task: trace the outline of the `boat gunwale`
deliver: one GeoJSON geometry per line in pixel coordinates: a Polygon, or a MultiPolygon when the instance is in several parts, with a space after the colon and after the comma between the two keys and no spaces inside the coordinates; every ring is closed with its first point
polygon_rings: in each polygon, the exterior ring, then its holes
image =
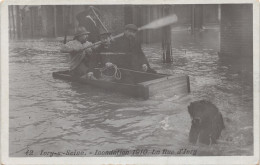
{"type": "MultiPolygon", "coordinates": [[[[176,80],[177,81],[182,81],[186,78],[186,84],[187,92],[190,93],[190,86],[189,77],[190,76],[182,74],[174,75],[155,73],[149,73],[137,71],[133,71],[134,72],[139,74],[155,76],[151,79],[147,81],[139,82],[135,84],[124,83],[120,82],[108,81],[98,79],[96,80],[91,80],[83,78],[78,77],[74,77],[70,75],[68,70],[64,71],[52,72],[53,77],[57,79],[61,79],[69,81],[74,81],[80,83],[84,83],[88,85],[92,85],[96,87],[101,88],[108,90],[114,90],[118,92],[127,94],[128,95],[133,95],[131,96],[142,98],[146,100],[149,99],[150,95],[150,87],[160,83],[163,83],[168,80],[173,82],[175,78],[176,80]],[[134,93],[134,91],[136,92],[138,93],[134,93]],[[155,77],[157,76],[158,78],[155,77]],[[129,92],[126,91],[128,90],[129,92]]],[[[132,71],[133,70],[120,68],[120,69],[128,71],[132,71]]]]}

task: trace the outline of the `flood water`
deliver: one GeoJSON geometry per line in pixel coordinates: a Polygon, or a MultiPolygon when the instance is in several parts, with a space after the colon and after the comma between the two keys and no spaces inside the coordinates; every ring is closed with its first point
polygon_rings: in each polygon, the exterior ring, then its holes
{"type": "Polygon", "coordinates": [[[10,156],[16,157],[27,156],[75,156],[70,152],[85,152],[76,156],[103,156],[94,154],[98,151],[124,150],[129,151],[137,149],[149,151],[147,155],[151,155],[152,150],[161,150],[160,154],[152,156],[172,156],[161,153],[165,148],[174,152],[173,156],[177,154],[180,149],[184,149],[196,151],[180,155],[186,156],[195,155],[253,155],[253,98],[252,75],[252,64],[234,65],[220,63],[217,52],[219,47],[218,31],[206,31],[195,37],[186,32],[173,32],[173,64],[163,64],[161,57],[162,52],[159,44],[143,45],[144,51],[154,69],[161,73],[183,73],[190,76],[191,86],[191,92],[188,96],[170,98],[162,94],[154,96],[148,100],[137,99],[76,83],[53,79],[52,72],[64,70],[68,67],[67,60],[64,54],[57,53],[61,43],[38,40],[23,42],[19,41],[10,43],[9,64],[10,99],[9,116],[9,146],[10,156]],[[216,145],[207,146],[201,144],[193,145],[188,143],[188,136],[191,122],[187,109],[189,102],[206,98],[217,105],[223,116],[226,127],[216,145]],[[52,155],[48,152],[62,153],[52,155]]]}

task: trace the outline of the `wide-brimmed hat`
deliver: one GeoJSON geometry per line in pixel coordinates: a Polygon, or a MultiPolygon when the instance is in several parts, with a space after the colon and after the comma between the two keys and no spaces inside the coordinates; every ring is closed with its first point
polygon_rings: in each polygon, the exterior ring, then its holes
{"type": "Polygon", "coordinates": [[[86,27],[78,27],[76,32],[74,36],[74,38],[78,37],[82,35],[88,34],[91,32],[89,32],[84,28],[86,27]]]}
{"type": "Polygon", "coordinates": [[[127,24],[125,27],[126,30],[129,30],[138,31],[138,29],[136,25],[132,24],[127,24]]]}

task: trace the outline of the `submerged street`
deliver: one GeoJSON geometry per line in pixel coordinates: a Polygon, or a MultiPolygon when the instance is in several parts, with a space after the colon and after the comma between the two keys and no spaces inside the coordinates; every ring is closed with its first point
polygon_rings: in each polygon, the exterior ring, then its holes
{"type": "MultiPolygon", "coordinates": [[[[162,94],[153,97],[145,101],[76,83],[53,79],[52,72],[66,70],[68,66],[66,55],[58,52],[61,43],[43,40],[18,41],[9,43],[9,81],[10,85],[9,94],[9,130],[10,156],[26,156],[27,150],[33,150],[33,156],[47,156],[40,151],[49,152],[83,151],[87,154],[77,156],[100,156],[94,154],[99,151],[116,150],[120,149],[124,150],[147,149],[150,153],[153,149],[164,151],[169,154],[161,154],[157,156],[170,156],[172,151],[176,152],[183,149],[196,151],[195,155],[253,155],[253,100],[252,63],[223,63],[219,61],[218,52],[219,44],[219,29],[206,30],[195,36],[190,35],[188,31],[180,31],[172,30],[173,64],[162,64],[162,55],[161,44],[142,44],[143,49],[152,67],[159,72],[169,74],[182,73],[190,76],[191,92],[188,96],[179,98],[178,96],[170,98],[162,94]],[[224,118],[225,128],[217,144],[209,146],[200,144],[194,145],[189,144],[188,139],[191,120],[186,107],[192,102],[201,99],[208,99],[218,107],[224,118]]],[[[193,151],[185,155],[194,155],[193,151]]]]}

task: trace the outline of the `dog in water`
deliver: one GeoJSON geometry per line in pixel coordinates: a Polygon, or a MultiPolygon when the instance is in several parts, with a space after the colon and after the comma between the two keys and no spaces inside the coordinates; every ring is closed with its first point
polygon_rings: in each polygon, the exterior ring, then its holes
{"type": "Polygon", "coordinates": [[[219,111],[217,107],[209,101],[201,100],[200,101],[196,101],[191,103],[188,107],[188,111],[192,120],[191,123],[191,128],[189,134],[189,141],[194,144],[196,144],[198,140],[201,143],[209,145],[210,144],[216,144],[217,139],[221,136],[221,131],[225,128],[222,115],[219,111]]]}

